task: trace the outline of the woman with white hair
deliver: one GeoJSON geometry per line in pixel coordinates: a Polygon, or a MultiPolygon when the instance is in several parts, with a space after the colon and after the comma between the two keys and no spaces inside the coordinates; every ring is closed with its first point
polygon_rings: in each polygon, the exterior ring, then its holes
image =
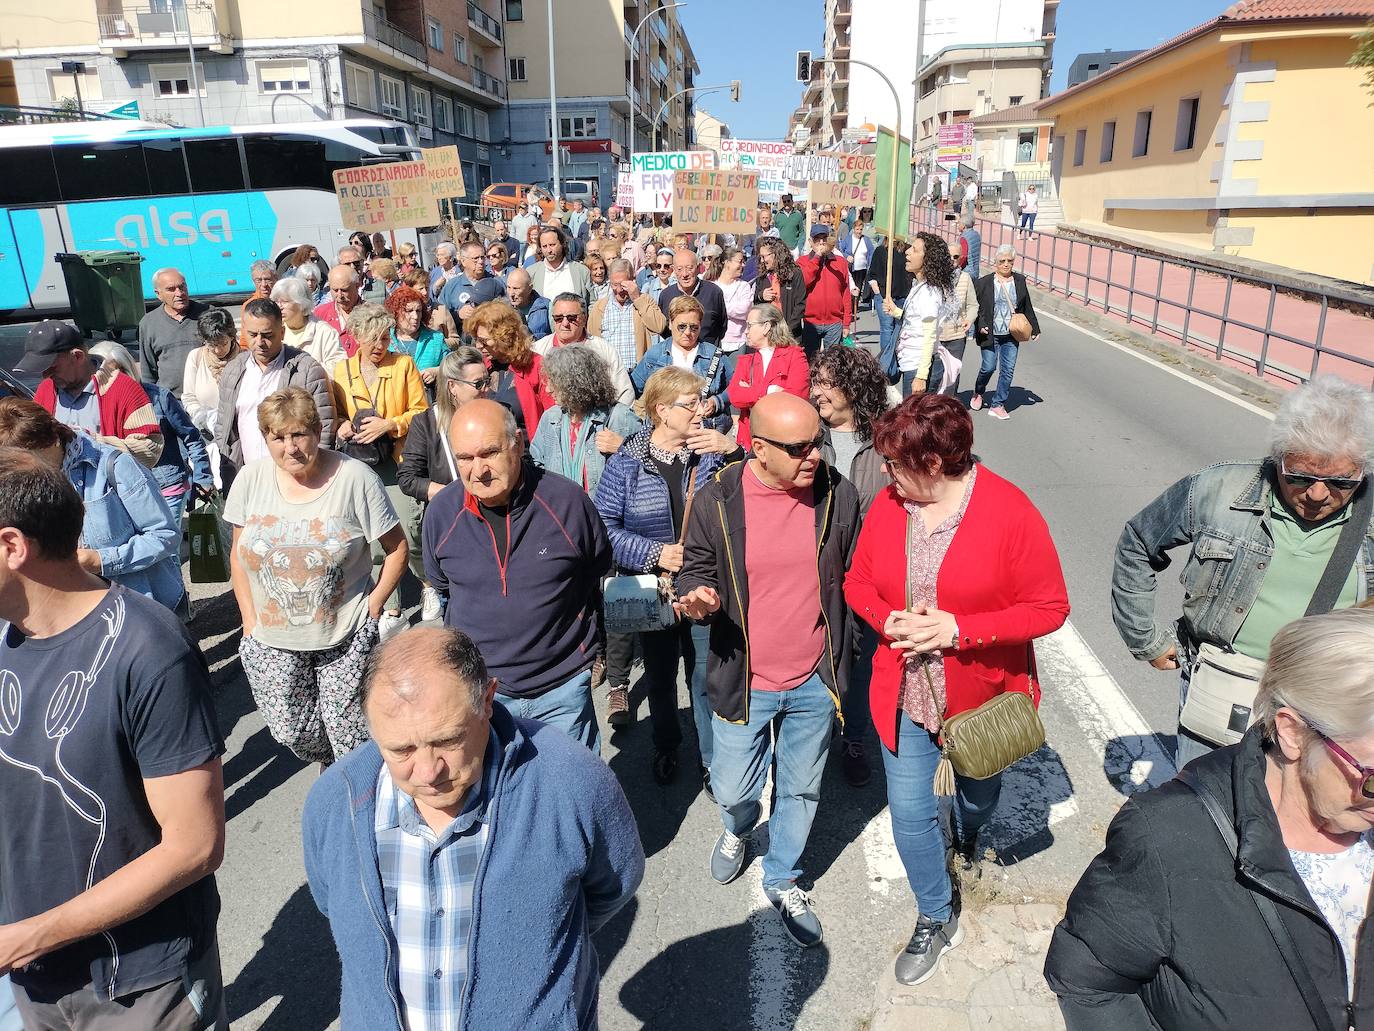
{"type": "Polygon", "coordinates": [[[322,275],[318,266],[313,263],[299,266],[295,269],[293,277],[305,283],[310,296],[312,300],[311,309],[328,299],[328,290],[324,284],[322,275]]]}
{"type": "Polygon", "coordinates": [[[998,376],[996,390],[985,400],[989,415],[1000,420],[1010,419],[1006,407],[1022,340],[1034,340],[1040,335],[1040,326],[1032,303],[1025,275],[1014,270],[1016,251],[1011,244],[1002,244],[996,252],[993,271],[979,278],[974,286],[978,311],[974,334],[982,353],[981,365],[977,374],[970,406],[975,411],[985,406],[984,394],[995,370],[998,376]],[[1029,329],[1029,337],[1018,335],[1025,332],[1023,325],[1029,329]]]}
{"type": "Polygon", "coordinates": [[[1207,1028],[1342,1029],[1374,1025],[1374,921],[1366,920],[1374,869],[1374,609],[1346,609],[1289,622],[1275,635],[1255,702],[1256,722],[1238,743],[1214,751],[1156,790],[1131,796],[1110,824],[1105,850],[1093,861],[1073,893],[1046,957],[1045,973],[1070,1031],[1105,1028],[1207,1028]]]}
{"type": "Polygon", "coordinates": [[[1366,480],[1374,460],[1374,394],[1335,376],[1321,376],[1286,395],[1271,426],[1268,457],[1217,464],[1179,480],[1127,523],[1118,542],[1112,585],[1113,619],[1132,655],[1160,670],[1180,672],[1179,766],[1217,746],[1236,742],[1252,717],[1254,689],[1278,629],[1298,617],[1361,603],[1374,595],[1374,492],[1366,480]],[[1169,551],[1187,545],[1190,549],[1180,575],[1184,590],[1181,619],[1158,618],[1155,611],[1156,576],[1170,564],[1169,551]]]}
{"type": "Polygon", "coordinates": [[[285,345],[309,354],[329,375],[336,363],[346,357],[339,334],[331,325],[314,315],[311,295],[304,279],[289,277],[276,283],[271,292],[271,300],[277,303],[282,312],[285,345]]]}

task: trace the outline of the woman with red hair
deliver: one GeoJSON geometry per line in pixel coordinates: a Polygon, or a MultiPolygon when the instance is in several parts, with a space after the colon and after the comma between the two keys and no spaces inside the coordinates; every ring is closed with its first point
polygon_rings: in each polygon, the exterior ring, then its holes
{"type": "Polygon", "coordinates": [[[406,355],[412,358],[429,395],[433,401],[433,386],[438,374],[438,367],[448,349],[444,333],[428,326],[430,306],[425,295],[403,283],[391,291],[383,306],[396,322],[391,334],[390,350],[395,353],[406,355]]]}
{"type": "Polygon", "coordinates": [[[533,349],[533,339],[519,313],[503,299],[481,303],[464,322],[464,327],[482,353],[490,371],[487,396],[501,403],[513,412],[518,426],[529,438],[533,436],[544,411],[556,404],[544,381],[541,358],[533,349]]]}
{"type": "MultiPolygon", "coordinates": [[[[897,980],[916,985],[934,974],[942,953],[962,941],[934,787],[944,721],[1009,690],[1026,693],[1038,704],[1040,693],[1031,641],[1061,627],[1070,608],[1058,555],[1043,517],[1020,489],[974,461],[972,417],[954,396],[925,393],[911,396],[875,423],[874,444],[893,483],[876,497],[865,517],[844,589],[851,608],[880,634],[869,687],[873,721],[881,740],[894,837],[920,912],[911,941],[895,962],[897,980]]],[[[956,777],[954,846],[962,873],[978,876],[977,834],[999,801],[1000,774],[984,780],[956,777]]]]}

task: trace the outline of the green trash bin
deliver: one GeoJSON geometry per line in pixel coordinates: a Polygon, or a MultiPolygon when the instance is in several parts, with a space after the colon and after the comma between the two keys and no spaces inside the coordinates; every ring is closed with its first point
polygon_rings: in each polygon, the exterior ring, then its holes
{"type": "Polygon", "coordinates": [[[139,252],[107,250],[57,254],[55,258],[62,267],[75,322],[86,338],[98,332],[108,334],[113,340],[119,340],[125,331],[135,332],[146,311],[140,269],[143,258],[139,252]]]}

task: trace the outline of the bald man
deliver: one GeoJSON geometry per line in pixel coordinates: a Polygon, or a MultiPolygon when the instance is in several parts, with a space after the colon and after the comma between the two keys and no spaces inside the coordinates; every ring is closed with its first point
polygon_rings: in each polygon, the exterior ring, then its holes
{"type": "MultiPolygon", "coordinates": [[[[699,342],[719,344],[728,325],[723,291],[714,283],[701,279],[699,275],[699,259],[694,251],[686,247],[680,247],[674,252],[673,263],[674,282],[659,293],[658,302],[666,320],[670,303],[675,297],[685,295],[695,297],[703,306],[704,314],[699,342]]],[[[665,324],[661,334],[664,339],[671,339],[671,326],[665,324]]]]}
{"type": "Polygon", "coordinates": [[[339,333],[341,343],[347,356],[352,357],[356,352],[359,344],[346,327],[349,314],[361,302],[360,287],[360,274],[352,263],[337,264],[329,270],[327,281],[329,298],[314,309],[314,315],[330,325],[339,333]]]}
{"type": "Polygon", "coordinates": [[[600,579],[611,570],[611,551],[605,526],[581,485],[531,464],[511,411],[493,400],[477,399],[457,410],[450,426],[450,444],[460,478],[430,501],[423,527],[423,561],[431,585],[449,600],[444,622],[470,635],[482,650],[498,688],[498,697],[519,717],[542,720],[562,729],[599,754],[600,736],[591,693],[591,670],[599,652],[600,579]]]}
{"type": "Polygon", "coordinates": [[[498,687],[473,639],[451,628],[421,627],[399,634],[372,652],[360,689],[372,739],[330,768],[311,790],[303,815],[306,871],[315,902],[329,921],[342,963],[341,1023],[355,1028],[541,1028],[594,1026],[598,991],[597,960],[590,936],[627,902],[643,879],[644,857],[633,813],[609,768],[551,726],[519,718],[495,699],[498,687]]]}
{"type": "Polygon", "coordinates": [[[714,714],[711,780],[724,827],[710,860],[712,876],[723,885],[738,877],[747,863],[748,838],[760,818],[764,777],[772,762],[770,726],[777,725],[776,801],[769,820],[769,850],[762,858],[764,889],[792,939],[805,948],[820,943],[823,931],[806,892],[798,886],[799,864],[815,813],[833,722],[848,681],[852,618],[841,591],[859,527],[860,513],[856,489],[822,460],[820,418],[809,403],[788,393],[767,394],[752,408],[753,453],[746,461],[727,466],[700,491],[690,516],[678,589],[680,613],[696,621],[712,616],[706,690],[714,714]]]}

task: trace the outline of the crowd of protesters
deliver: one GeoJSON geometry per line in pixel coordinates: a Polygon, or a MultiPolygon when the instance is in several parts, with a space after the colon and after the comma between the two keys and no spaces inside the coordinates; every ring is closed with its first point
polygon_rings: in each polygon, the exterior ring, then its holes
{"type": "MultiPolygon", "coordinates": [[[[803,862],[833,739],[847,783],[861,788],[882,766],[898,852],[911,886],[914,932],[894,962],[897,980],[918,986],[961,941],[960,886],[979,876],[1002,775],[942,777],[950,721],[1010,693],[1041,699],[1033,644],[1067,620],[1069,599],[1051,530],[1028,496],[976,458],[973,411],[1005,420],[1019,346],[1041,329],[1010,244],[981,276],[978,234],[882,239],[870,209],[809,215],[787,195],[748,238],[689,234],[612,209],[518,216],[437,244],[429,270],[414,247],[355,232],[323,277],[315,248],[298,248],[285,275],[259,261],[238,317],[192,298],[175,267],[152,276],[160,304],[140,325],[138,357],[48,320],[31,330],[19,370],[42,379],[34,401],[0,400],[0,791],[29,831],[0,838],[0,957],[25,1028],[226,1028],[214,875],[224,850],[222,741],[179,567],[182,515],[195,500],[221,497],[243,672],[273,739],[323,770],[306,803],[302,835],[309,887],[339,949],[346,1028],[595,1027],[598,977],[591,935],[631,898],[645,870],[634,814],[601,755],[603,731],[628,732],[631,669],[643,659],[655,783],[673,783],[684,761],[677,686],[685,669],[695,739],[687,757],[722,824],[703,873],[726,885],[746,868],[773,774],[762,889],[797,946],[823,941],[803,862]],[[865,307],[879,314],[877,357],[852,339],[865,307]],[[970,396],[958,393],[970,337],[982,356],[970,396]]],[[[1374,595],[1374,401],[1361,389],[1319,378],[1283,402],[1269,456],[1188,476],[1126,525],[1112,581],[1113,618],[1136,657],[1181,673],[1179,753],[1193,779],[1132,800],[1120,813],[1054,937],[1046,972],[1073,1027],[1299,1026],[1322,1011],[1353,1026],[1374,1004],[1356,991],[1374,849],[1374,613],[1353,609],[1374,595]],[[1221,947],[1210,906],[1267,942],[1257,891],[1272,895],[1316,974],[1311,991],[1282,943],[1253,965],[1221,947]],[[1192,711],[1218,686],[1207,662],[1259,686],[1229,730],[1192,711]],[[1155,577],[1186,544],[1183,615],[1176,625],[1155,619],[1155,577]],[[1234,875],[1228,829],[1259,872],[1234,875]],[[1216,841],[1203,799],[1220,798],[1216,841]]]]}

